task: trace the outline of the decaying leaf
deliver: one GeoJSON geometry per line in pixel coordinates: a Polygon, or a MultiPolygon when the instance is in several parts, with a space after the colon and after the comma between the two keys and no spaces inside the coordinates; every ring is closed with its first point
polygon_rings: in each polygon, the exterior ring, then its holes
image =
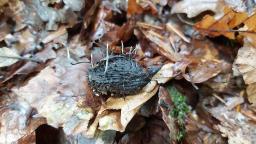
{"type": "Polygon", "coordinates": [[[194,1],[188,0],[184,0],[179,2],[174,5],[171,12],[174,13],[186,13],[189,18],[195,17],[196,16],[205,11],[210,10],[216,13],[221,12],[220,4],[220,0],[192,0],[194,1]]]}
{"type": "Polygon", "coordinates": [[[168,144],[170,143],[168,134],[169,132],[169,131],[164,122],[159,118],[158,118],[152,117],[154,118],[149,118],[146,122],[145,126],[141,129],[137,131],[128,133],[125,134],[119,142],[119,144],[129,144],[127,143],[138,144],[142,143],[145,144],[154,144],[159,143],[164,144],[168,144]]]}
{"type": "Polygon", "coordinates": [[[227,108],[222,106],[220,106],[210,109],[210,111],[214,117],[221,121],[221,124],[217,125],[215,127],[223,133],[223,136],[228,137],[228,143],[231,144],[239,144],[243,143],[244,144],[248,144],[255,143],[256,141],[255,137],[256,135],[255,129],[255,125],[249,121],[249,119],[240,113],[232,110],[228,110],[227,108]]]}
{"type": "Polygon", "coordinates": [[[256,65],[256,57],[255,59],[256,49],[253,47],[247,47],[247,46],[239,49],[237,57],[234,63],[235,68],[243,75],[244,80],[246,84],[251,84],[256,82],[256,77],[255,79],[256,73],[256,69],[255,71],[256,65]]]}
{"type": "Polygon", "coordinates": [[[169,40],[170,39],[165,38],[160,34],[151,30],[148,31],[142,30],[142,32],[147,39],[151,41],[156,45],[158,46],[154,48],[156,49],[156,50],[164,56],[172,61],[177,61],[181,59],[181,57],[178,53],[174,51],[169,40]]]}
{"type": "Polygon", "coordinates": [[[162,70],[158,70],[160,71],[156,73],[152,79],[153,80],[155,80],[159,82],[157,83],[163,84],[170,80],[174,75],[174,68],[175,70],[174,65],[173,63],[167,63],[169,64],[165,64],[161,69],[162,70]]]}
{"type": "Polygon", "coordinates": [[[175,123],[175,118],[170,115],[170,110],[171,112],[170,106],[172,105],[172,101],[170,96],[169,95],[168,91],[164,87],[160,87],[159,92],[159,99],[160,111],[161,109],[163,119],[167,126],[170,132],[169,135],[171,141],[175,141],[176,139],[177,134],[178,130],[178,128],[175,123]]]}
{"type": "Polygon", "coordinates": [[[255,91],[256,87],[255,87],[256,82],[255,78],[256,80],[256,60],[255,58],[256,50],[254,47],[248,46],[246,46],[239,49],[237,57],[234,63],[233,68],[235,75],[242,75],[245,82],[245,84],[247,84],[248,85],[246,91],[248,96],[248,100],[255,105],[256,103],[256,95],[255,91]]]}
{"type": "MultiPolygon", "coordinates": [[[[43,117],[31,118],[30,116],[32,108],[25,102],[19,102],[13,101],[6,105],[3,105],[0,110],[1,110],[0,117],[1,121],[0,132],[0,143],[11,143],[16,142],[21,138],[25,136],[25,137],[33,134],[33,131],[39,126],[47,122],[46,121],[43,117]]],[[[7,98],[6,101],[8,100],[7,98]]]]}
{"type": "Polygon", "coordinates": [[[13,49],[5,47],[1,47],[3,48],[0,48],[0,67],[4,67],[9,66],[17,62],[19,57],[20,57],[17,51],[13,49]]]}
{"type": "Polygon", "coordinates": [[[134,95],[128,96],[124,98],[112,98],[112,97],[107,100],[105,104],[103,104],[100,110],[97,115],[96,119],[90,127],[88,132],[88,136],[93,136],[97,128],[97,127],[99,123],[99,129],[104,130],[114,130],[123,132],[130,121],[137,112],[142,105],[144,103],[148,100],[153,96],[154,96],[158,89],[158,85],[155,81],[151,81],[148,85],[143,88],[142,92],[139,93],[134,95]],[[112,113],[111,110],[116,110],[112,113]]]}
{"type": "Polygon", "coordinates": [[[128,7],[127,11],[128,15],[139,14],[140,14],[144,11],[143,10],[140,6],[139,3],[138,5],[136,0],[128,0],[128,7]]]}
{"type": "MultiPolygon", "coordinates": [[[[256,73],[255,69],[256,25],[255,0],[128,0],[124,1],[116,0],[69,0],[13,0],[9,1],[0,0],[0,41],[1,45],[0,54],[0,143],[51,143],[40,141],[40,136],[48,136],[52,134],[60,143],[126,144],[185,143],[211,144],[218,143],[256,143],[255,136],[256,73]],[[124,79],[132,73],[124,69],[125,73],[116,74],[115,67],[109,67],[109,58],[105,56],[108,49],[109,55],[127,55],[128,59],[125,63],[121,62],[117,64],[127,66],[135,66],[129,59],[134,59],[141,67],[142,71],[151,70],[152,66],[161,67],[154,76],[147,79],[139,90],[134,93],[128,93],[125,88],[115,93],[116,97],[112,95],[95,93],[95,88],[88,83],[88,68],[95,68],[95,64],[103,63],[104,67],[100,68],[96,73],[105,77],[104,71],[105,67],[114,69],[108,80],[113,80],[118,75],[125,74],[124,79]],[[47,128],[61,133],[46,133],[41,128],[47,128]],[[187,113],[190,107],[192,113],[187,113]],[[233,64],[233,74],[231,68],[233,64]]],[[[111,86],[103,84],[102,88],[108,90],[111,86]]]]}
{"type": "Polygon", "coordinates": [[[72,2],[68,0],[63,0],[63,1],[67,7],[71,8],[71,10],[76,11],[80,11],[84,5],[85,2],[82,0],[73,0],[72,2]]]}
{"type": "Polygon", "coordinates": [[[91,109],[86,107],[82,107],[83,96],[85,95],[86,91],[83,83],[87,80],[86,75],[86,70],[90,64],[83,64],[74,66],[69,64],[65,60],[65,56],[59,56],[66,52],[64,51],[58,53],[58,58],[50,64],[51,66],[46,67],[36,76],[30,80],[29,80],[27,84],[21,87],[14,87],[12,91],[17,94],[19,101],[25,101],[29,106],[34,108],[38,111],[38,115],[46,118],[48,124],[57,128],[62,126],[64,131],[67,135],[80,133],[87,130],[84,129],[88,124],[93,115],[91,109]]]}
{"type": "Polygon", "coordinates": [[[220,63],[221,62],[217,61],[211,60],[213,61],[208,61],[202,62],[196,65],[197,66],[192,65],[188,67],[188,73],[184,73],[183,75],[185,79],[191,82],[196,83],[200,83],[205,81],[215,76],[221,72],[220,63]]]}
{"type": "Polygon", "coordinates": [[[194,17],[205,11],[209,10],[214,12],[214,16],[209,15],[205,15],[202,20],[196,23],[195,26],[202,34],[214,37],[218,36],[223,35],[231,39],[235,39],[236,37],[235,33],[238,32],[242,36],[246,38],[255,45],[255,38],[254,34],[250,34],[255,32],[255,12],[251,12],[246,6],[244,2],[240,0],[234,2],[231,0],[223,0],[225,1],[217,0],[214,1],[210,0],[199,0],[193,1],[185,0],[175,4],[172,10],[173,13],[186,13],[189,18],[194,17]]]}

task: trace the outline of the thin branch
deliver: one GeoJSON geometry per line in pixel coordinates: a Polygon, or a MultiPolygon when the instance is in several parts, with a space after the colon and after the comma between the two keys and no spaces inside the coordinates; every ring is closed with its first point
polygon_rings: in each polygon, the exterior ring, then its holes
{"type": "Polygon", "coordinates": [[[16,59],[23,60],[35,62],[38,63],[40,63],[43,62],[37,59],[31,58],[22,57],[8,56],[2,56],[0,55],[1,58],[3,58],[16,59]]]}

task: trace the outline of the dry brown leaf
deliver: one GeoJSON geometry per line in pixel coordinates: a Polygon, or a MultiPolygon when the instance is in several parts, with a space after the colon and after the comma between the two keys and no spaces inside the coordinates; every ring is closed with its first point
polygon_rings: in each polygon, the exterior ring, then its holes
{"type": "Polygon", "coordinates": [[[170,42],[166,37],[164,37],[160,34],[152,30],[147,30],[149,31],[143,30],[142,31],[142,32],[147,39],[152,42],[156,45],[155,50],[170,60],[175,62],[176,61],[180,60],[181,58],[181,57],[178,53],[174,51],[170,42]]]}
{"type": "Polygon", "coordinates": [[[122,132],[124,131],[127,125],[131,120],[137,112],[141,106],[153,96],[155,95],[158,89],[158,86],[156,81],[150,81],[143,89],[140,93],[122,98],[115,98],[111,97],[107,100],[105,104],[103,104],[95,120],[91,126],[90,127],[87,133],[88,136],[93,136],[95,133],[97,129],[98,123],[99,125],[99,129],[102,130],[114,130],[122,132]],[[113,112],[111,112],[111,110],[116,110],[113,112]],[[119,111],[115,111],[117,110],[121,110],[119,111]]]}
{"type": "Polygon", "coordinates": [[[138,5],[136,0],[128,0],[128,7],[127,12],[128,16],[130,16],[136,14],[140,14],[144,11],[143,10],[140,6],[141,5],[138,5]]]}
{"type": "Polygon", "coordinates": [[[233,0],[223,0],[225,1],[217,0],[196,0],[192,1],[188,0],[184,0],[175,4],[172,10],[172,13],[186,13],[189,18],[194,17],[205,11],[210,10],[216,14],[213,16],[209,15],[205,15],[203,19],[195,24],[195,28],[197,28],[202,34],[214,37],[222,35],[226,36],[227,38],[236,39],[235,32],[238,32],[242,36],[248,39],[252,43],[256,46],[255,41],[256,40],[255,33],[255,28],[256,22],[255,24],[256,19],[255,12],[250,12],[245,5],[244,1],[239,0],[234,2],[233,0]],[[241,27],[242,23],[245,26],[241,27]]]}
{"type": "Polygon", "coordinates": [[[168,92],[166,88],[162,87],[160,87],[159,90],[159,106],[162,113],[162,118],[163,120],[166,124],[170,132],[169,135],[171,141],[175,141],[176,139],[177,134],[178,130],[178,128],[175,122],[175,118],[173,118],[170,114],[171,109],[170,108],[172,104],[173,106],[172,102],[171,97],[170,97],[168,92]]]}
{"type": "Polygon", "coordinates": [[[217,20],[213,17],[208,15],[205,16],[202,21],[198,22],[195,26],[197,29],[201,30],[201,33],[206,34],[210,36],[218,36],[223,35],[231,39],[235,39],[235,35],[234,32],[229,32],[230,28],[228,24],[232,19],[235,15],[235,12],[230,9],[226,9],[225,11],[225,15],[217,20]]]}
{"type": "MultiPolygon", "coordinates": [[[[256,82],[256,69],[255,71],[256,65],[256,56],[255,58],[256,53],[256,49],[253,47],[241,47],[238,52],[237,57],[234,63],[234,70],[238,70],[239,73],[243,75],[243,78],[246,84],[251,84],[256,82]]],[[[236,73],[235,75],[237,75],[236,73]]]]}
{"type": "Polygon", "coordinates": [[[210,114],[211,112],[212,116],[219,120],[221,122],[220,124],[215,126],[218,130],[222,132],[222,134],[224,137],[228,137],[228,143],[231,144],[251,144],[256,142],[255,124],[251,123],[248,118],[243,115],[240,113],[233,110],[228,110],[225,106],[221,105],[218,106],[210,109],[210,114]]]}
{"type": "MultiPolygon", "coordinates": [[[[23,102],[18,102],[13,100],[13,102],[4,106],[1,107],[0,120],[1,118],[0,135],[0,143],[10,143],[17,142],[20,138],[28,136],[32,134],[38,126],[39,126],[46,123],[46,119],[37,117],[39,118],[33,117],[35,118],[30,117],[31,111],[32,110],[27,103],[23,102]]],[[[8,99],[5,100],[8,101],[8,99]]]]}
{"type": "Polygon", "coordinates": [[[192,82],[193,83],[200,83],[204,82],[220,73],[221,72],[220,61],[214,60],[209,60],[202,62],[195,65],[189,65],[187,69],[188,69],[188,73],[183,73],[183,77],[188,81],[192,82]]]}
{"type": "Polygon", "coordinates": [[[158,81],[159,84],[163,84],[167,82],[172,78],[174,77],[174,72],[175,68],[173,63],[169,63],[167,64],[166,64],[163,66],[162,67],[159,71],[160,72],[158,72],[153,76],[152,80],[154,80],[158,81]]]}
{"type": "Polygon", "coordinates": [[[204,35],[212,36],[213,37],[223,35],[227,37],[227,38],[234,39],[236,38],[235,33],[236,32],[238,32],[240,36],[241,36],[245,38],[251,43],[255,46],[256,46],[255,41],[255,35],[256,27],[255,29],[256,22],[255,24],[256,15],[254,11],[254,13],[238,12],[228,7],[225,7],[223,11],[224,15],[220,17],[213,16],[207,15],[199,22],[195,24],[195,28],[196,28],[204,35]],[[239,26],[243,24],[244,25],[243,27],[239,26]],[[238,31],[237,29],[238,26],[238,31]]]}
{"type": "Polygon", "coordinates": [[[44,44],[48,43],[57,38],[67,33],[66,28],[66,26],[62,26],[57,30],[48,34],[42,41],[44,44]]]}
{"type": "Polygon", "coordinates": [[[0,48],[0,67],[4,67],[9,66],[17,62],[18,60],[19,59],[16,59],[20,57],[18,53],[15,49],[7,48],[8,47],[4,47],[0,48]]]}
{"type": "Polygon", "coordinates": [[[64,49],[58,52],[58,57],[45,68],[36,76],[29,80],[27,84],[21,87],[15,87],[12,89],[14,93],[16,93],[18,97],[18,101],[23,101],[29,105],[37,110],[39,116],[45,117],[48,124],[54,127],[62,127],[66,135],[74,134],[72,135],[78,134],[86,130],[90,119],[92,118],[93,114],[91,109],[87,107],[82,107],[83,98],[86,94],[86,90],[84,84],[85,81],[87,81],[86,75],[87,75],[86,71],[90,64],[71,65],[66,58],[65,51],[64,49]]]}
{"type": "Polygon", "coordinates": [[[256,53],[256,49],[253,47],[249,46],[245,46],[241,48],[240,48],[238,52],[237,57],[235,61],[233,66],[234,74],[237,75],[242,75],[245,82],[248,86],[247,86],[246,90],[248,97],[249,102],[253,103],[255,106],[256,102],[256,59],[255,57],[256,53]]]}
{"type": "Polygon", "coordinates": [[[248,96],[247,99],[248,97],[248,101],[254,105],[256,105],[256,83],[254,83],[249,85],[248,85],[246,89],[246,92],[248,96]]]}

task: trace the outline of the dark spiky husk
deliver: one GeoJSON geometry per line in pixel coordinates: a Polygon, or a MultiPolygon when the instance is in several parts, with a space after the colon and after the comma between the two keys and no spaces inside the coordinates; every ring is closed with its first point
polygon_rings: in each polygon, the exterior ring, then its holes
{"type": "Polygon", "coordinates": [[[107,71],[105,72],[106,63],[106,59],[105,59],[101,61],[94,67],[90,69],[89,68],[88,76],[89,84],[97,93],[107,95],[111,95],[116,97],[120,97],[128,95],[137,93],[140,90],[149,82],[152,75],[157,71],[155,70],[149,70],[147,71],[135,61],[132,59],[128,57],[124,56],[110,56],[108,60],[108,62],[107,71]]]}

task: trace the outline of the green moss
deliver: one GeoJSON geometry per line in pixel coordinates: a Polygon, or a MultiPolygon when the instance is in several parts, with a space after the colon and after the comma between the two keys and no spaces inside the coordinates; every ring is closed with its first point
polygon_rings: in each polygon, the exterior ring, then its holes
{"type": "Polygon", "coordinates": [[[185,134],[185,118],[188,112],[189,112],[189,108],[187,104],[186,103],[186,97],[181,94],[174,86],[170,85],[166,87],[171,98],[173,103],[174,103],[173,109],[170,113],[171,116],[175,118],[176,118],[179,129],[178,133],[177,131],[176,139],[179,141],[180,141],[184,138],[185,134]]]}

